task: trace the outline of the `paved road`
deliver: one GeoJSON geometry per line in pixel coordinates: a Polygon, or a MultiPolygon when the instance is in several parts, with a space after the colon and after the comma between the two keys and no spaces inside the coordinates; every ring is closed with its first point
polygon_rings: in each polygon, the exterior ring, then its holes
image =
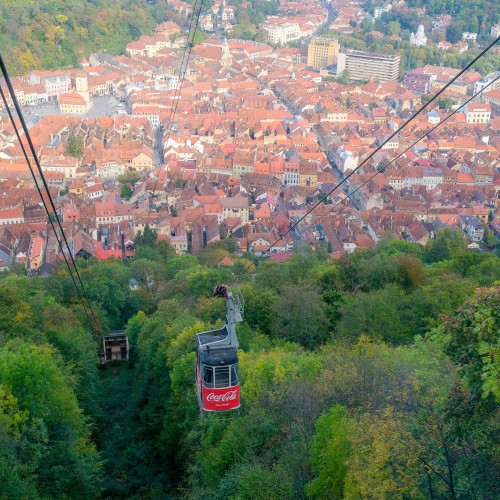
{"type": "Polygon", "coordinates": [[[153,168],[157,167],[163,163],[163,127],[159,127],[156,133],[156,144],[153,150],[153,168]]]}
{"type": "Polygon", "coordinates": [[[328,10],[328,17],[327,21],[318,28],[313,35],[308,37],[304,38],[302,43],[301,48],[307,50],[309,44],[312,38],[317,38],[323,30],[328,29],[330,25],[334,22],[337,16],[334,12],[331,4],[325,2],[320,0],[320,5],[324,8],[328,10]]]}

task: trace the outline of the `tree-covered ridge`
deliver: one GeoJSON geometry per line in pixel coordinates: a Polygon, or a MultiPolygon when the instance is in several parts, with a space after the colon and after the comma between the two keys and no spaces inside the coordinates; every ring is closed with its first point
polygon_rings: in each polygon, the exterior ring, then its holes
{"type": "Polygon", "coordinates": [[[409,0],[406,2],[409,7],[417,7],[421,8],[425,7],[427,16],[435,16],[443,14],[452,15],[454,22],[463,23],[463,31],[467,31],[480,34],[483,38],[488,38],[491,26],[500,22],[500,11],[496,0],[409,0]]]}
{"type": "Polygon", "coordinates": [[[99,50],[115,54],[124,53],[126,44],[139,38],[142,33],[149,33],[157,23],[164,21],[164,7],[157,3],[149,4],[144,0],[114,0],[110,1],[96,0],[36,0],[5,0],[0,5],[0,46],[7,65],[14,73],[22,74],[32,69],[52,69],[67,66],[73,67],[77,66],[82,57],[99,50]]]}
{"type": "Polygon", "coordinates": [[[252,268],[250,253],[237,254],[233,239],[209,244],[199,257],[177,254],[147,227],[136,239],[136,258],[130,261],[77,261],[93,307],[104,329],[125,327],[132,347],[130,363],[97,368],[97,339],[93,336],[69,276],[63,266],[50,278],[29,278],[10,272],[0,277],[0,373],[0,498],[64,498],[305,499],[416,498],[494,499],[499,487],[500,393],[498,384],[500,361],[500,258],[492,254],[470,252],[460,231],[443,230],[425,248],[384,235],[377,247],[331,260],[325,248],[299,247],[283,265],[270,260],[252,268]],[[238,418],[212,420],[200,416],[194,388],[195,333],[223,325],[224,301],[209,297],[215,284],[226,283],[248,266],[250,271],[239,279],[245,302],[245,322],[239,325],[242,409],[238,418]],[[226,256],[234,266],[221,265],[226,256]]]}
{"type": "Polygon", "coordinates": [[[84,311],[79,307],[66,308],[56,303],[39,279],[29,280],[24,277],[11,275],[0,282],[0,301],[2,312],[0,323],[0,497],[27,499],[50,498],[97,498],[100,491],[102,464],[91,436],[90,413],[95,410],[94,402],[97,373],[95,358],[97,345],[80,320],[84,311]]]}

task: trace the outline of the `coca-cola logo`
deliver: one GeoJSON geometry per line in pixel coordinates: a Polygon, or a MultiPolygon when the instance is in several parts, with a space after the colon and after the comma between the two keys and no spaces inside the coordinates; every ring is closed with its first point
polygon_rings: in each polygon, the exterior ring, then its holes
{"type": "Polygon", "coordinates": [[[218,394],[212,393],[208,394],[206,398],[208,402],[218,402],[216,403],[223,402],[232,401],[236,399],[237,397],[237,390],[230,390],[223,394],[218,394]]]}

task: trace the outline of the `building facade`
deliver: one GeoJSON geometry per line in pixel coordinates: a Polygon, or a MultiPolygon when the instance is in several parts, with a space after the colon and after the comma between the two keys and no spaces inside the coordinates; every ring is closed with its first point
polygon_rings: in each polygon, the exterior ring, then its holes
{"type": "Polygon", "coordinates": [[[470,103],[464,107],[464,112],[466,117],[466,121],[468,124],[481,123],[489,123],[490,119],[491,112],[491,108],[489,103],[483,103],[485,104],[477,103],[470,103]]]}
{"type": "Polygon", "coordinates": [[[318,69],[337,63],[338,54],[340,50],[340,46],[337,40],[332,40],[321,38],[311,40],[308,49],[307,65],[312,67],[318,69]]]}
{"type": "Polygon", "coordinates": [[[289,42],[301,39],[302,37],[302,33],[300,27],[297,23],[287,23],[271,24],[266,24],[263,28],[268,32],[269,42],[281,46],[285,45],[289,42]]]}
{"type": "Polygon", "coordinates": [[[428,74],[424,73],[420,68],[405,74],[403,82],[404,87],[405,87],[412,92],[418,95],[427,94],[431,92],[433,79],[435,81],[435,75],[428,74]]]}
{"type": "Polygon", "coordinates": [[[92,100],[90,97],[88,101],[79,93],[75,92],[59,95],[59,109],[61,113],[70,114],[75,114],[82,115],[88,112],[92,107],[92,100]]]}
{"type": "Polygon", "coordinates": [[[371,77],[379,82],[396,81],[399,74],[400,57],[397,56],[349,50],[338,54],[337,68],[337,75],[341,76],[346,69],[349,73],[349,79],[352,81],[362,81],[367,80],[371,77]]]}
{"type": "Polygon", "coordinates": [[[500,76],[500,72],[495,72],[488,75],[475,82],[474,87],[474,94],[482,95],[483,91],[486,92],[493,90],[500,90],[500,80],[496,80],[497,77],[500,76]]]}

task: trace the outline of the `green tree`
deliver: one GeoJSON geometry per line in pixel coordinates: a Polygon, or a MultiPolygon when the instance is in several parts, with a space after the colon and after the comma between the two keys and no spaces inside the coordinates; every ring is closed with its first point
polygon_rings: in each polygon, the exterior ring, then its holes
{"type": "Polygon", "coordinates": [[[83,158],[84,152],[84,143],[82,138],[73,134],[69,134],[67,142],[67,152],[72,156],[79,159],[83,158]]]}
{"type": "Polygon", "coordinates": [[[343,85],[348,85],[350,80],[350,73],[348,69],[345,69],[339,78],[337,78],[338,83],[342,84],[343,85]]]}
{"type": "Polygon", "coordinates": [[[460,366],[460,372],[470,388],[474,398],[484,398],[493,397],[500,403],[500,286],[492,288],[479,290],[471,300],[466,302],[458,311],[456,315],[445,319],[443,328],[447,338],[444,348],[445,352],[460,366]]]}
{"type": "Polygon", "coordinates": [[[143,246],[151,248],[155,248],[154,247],[157,241],[158,236],[156,232],[150,228],[149,224],[146,224],[143,232],[139,231],[134,239],[134,244],[136,247],[143,246]]]}
{"type": "Polygon", "coordinates": [[[397,257],[397,261],[399,280],[403,288],[408,292],[412,291],[424,285],[427,281],[424,267],[421,260],[412,255],[404,254],[397,257]]]}
{"type": "Polygon", "coordinates": [[[89,431],[73,391],[54,360],[54,351],[50,347],[21,344],[16,347],[0,349],[0,384],[9,387],[26,422],[25,434],[22,439],[19,451],[21,459],[37,474],[32,476],[40,496],[56,498],[66,497],[79,498],[93,498],[99,493],[99,458],[94,446],[89,439],[89,431]]]}
{"type": "Polygon", "coordinates": [[[454,44],[461,40],[462,35],[466,28],[466,23],[463,21],[453,21],[446,29],[446,38],[450,43],[454,44]]]}
{"type": "Polygon", "coordinates": [[[269,334],[272,320],[272,311],[276,298],[276,294],[271,290],[263,288],[256,292],[250,284],[245,284],[241,286],[242,293],[245,300],[245,320],[249,326],[263,333],[269,334]]]}
{"type": "Polygon", "coordinates": [[[414,472],[405,459],[405,448],[409,445],[410,435],[404,428],[404,416],[395,412],[392,407],[388,407],[379,414],[366,414],[361,416],[351,433],[351,454],[347,462],[348,470],[345,482],[345,494],[343,498],[351,500],[358,498],[386,498],[392,494],[402,498],[419,498],[418,491],[409,479],[414,472]],[[400,471],[399,476],[395,473],[395,469],[400,471]]]}
{"type": "Polygon", "coordinates": [[[442,109],[449,110],[453,104],[453,100],[450,98],[442,98],[444,99],[439,98],[438,100],[439,108],[442,109]]]}
{"type": "Polygon", "coordinates": [[[357,339],[363,334],[373,339],[382,339],[397,345],[407,342],[411,337],[412,332],[411,327],[407,320],[409,301],[405,294],[399,287],[390,284],[384,288],[370,293],[361,292],[356,294],[353,299],[340,308],[340,320],[337,326],[337,336],[349,339],[357,339]]]}
{"type": "Polygon", "coordinates": [[[223,268],[219,269],[207,268],[189,275],[187,279],[187,284],[189,292],[193,295],[197,297],[204,295],[209,295],[214,290],[215,286],[226,283],[230,275],[230,271],[223,268]]]}
{"type": "Polygon", "coordinates": [[[204,32],[198,29],[196,29],[196,31],[192,34],[190,39],[190,43],[194,45],[201,45],[202,43],[206,38],[206,36],[204,32]]]}
{"type": "Polygon", "coordinates": [[[138,172],[134,171],[126,171],[126,172],[118,176],[118,181],[123,184],[131,183],[134,186],[136,182],[140,179],[140,175],[138,172]]]}
{"type": "Polygon", "coordinates": [[[397,35],[399,34],[401,30],[401,26],[399,22],[397,21],[391,21],[390,23],[389,21],[387,28],[387,32],[391,35],[397,35]]]}
{"type": "Polygon", "coordinates": [[[346,461],[349,453],[350,444],[349,435],[351,426],[346,409],[341,406],[337,405],[328,412],[320,416],[316,424],[316,432],[312,446],[311,466],[315,477],[307,486],[306,491],[308,498],[331,500],[344,498],[344,483],[347,471],[346,461]]]}
{"type": "Polygon", "coordinates": [[[421,96],[421,100],[422,104],[427,104],[425,103],[429,102],[432,97],[432,95],[428,94],[424,94],[421,96]]]}
{"type": "Polygon", "coordinates": [[[299,343],[304,346],[313,349],[328,339],[328,322],[325,311],[324,305],[317,290],[311,288],[307,288],[290,285],[284,288],[276,300],[272,308],[273,316],[271,330],[276,338],[283,338],[287,340],[299,343]]]}
{"type": "Polygon", "coordinates": [[[125,200],[129,200],[133,193],[133,190],[127,185],[122,185],[121,190],[121,197],[127,199],[125,200]]]}
{"type": "Polygon", "coordinates": [[[373,31],[375,27],[373,21],[372,21],[368,19],[363,19],[361,23],[361,26],[363,33],[367,33],[373,31]]]}
{"type": "Polygon", "coordinates": [[[172,245],[168,241],[164,240],[156,241],[155,249],[161,261],[166,262],[176,256],[176,252],[172,245]]]}
{"type": "Polygon", "coordinates": [[[255,41],[258,43],[267,43],[269,38],[267,30],[259,29],[256,34],[255,37],[255,41]]]}
{"type": "Polygon", "coordinates": [[[167,267],[166,275],[167,279],[171,279],[175,277],[178,273],[184,270],[194,271],[199,268],[199,263],[197,258],[192,255],[187,254],[175,258],[168,262],[167,267]]]}
{"type": "Polygon", "coordinates": [[[251,40],[255,37],[257,33],[257,29],[255,25],[248,21],[239,22],[234,28],[233,31],[233,36],[240,39],[247,40],[251,40]]]}
{"type": "Polygon", "coordinates": [[[28,465],[21,462],[19,455],[22,433],[25,429],[28,416],[27,412],[20,410],[17,398],[13,395],[8,387],[0,384],[0,497],[8,498],[35,499],[39,497],[35,484],[35,478],[28,465]]]}
{"type": "Polygon", "coordinates": [[[428,262],[437,262],[452,259],[464,253],[467,249],[466,239],[462,232],[459,230],[448,228],[438,230],[435,240],[429,242],[425,248],[424,255],[424,259],[428,262]]]}

